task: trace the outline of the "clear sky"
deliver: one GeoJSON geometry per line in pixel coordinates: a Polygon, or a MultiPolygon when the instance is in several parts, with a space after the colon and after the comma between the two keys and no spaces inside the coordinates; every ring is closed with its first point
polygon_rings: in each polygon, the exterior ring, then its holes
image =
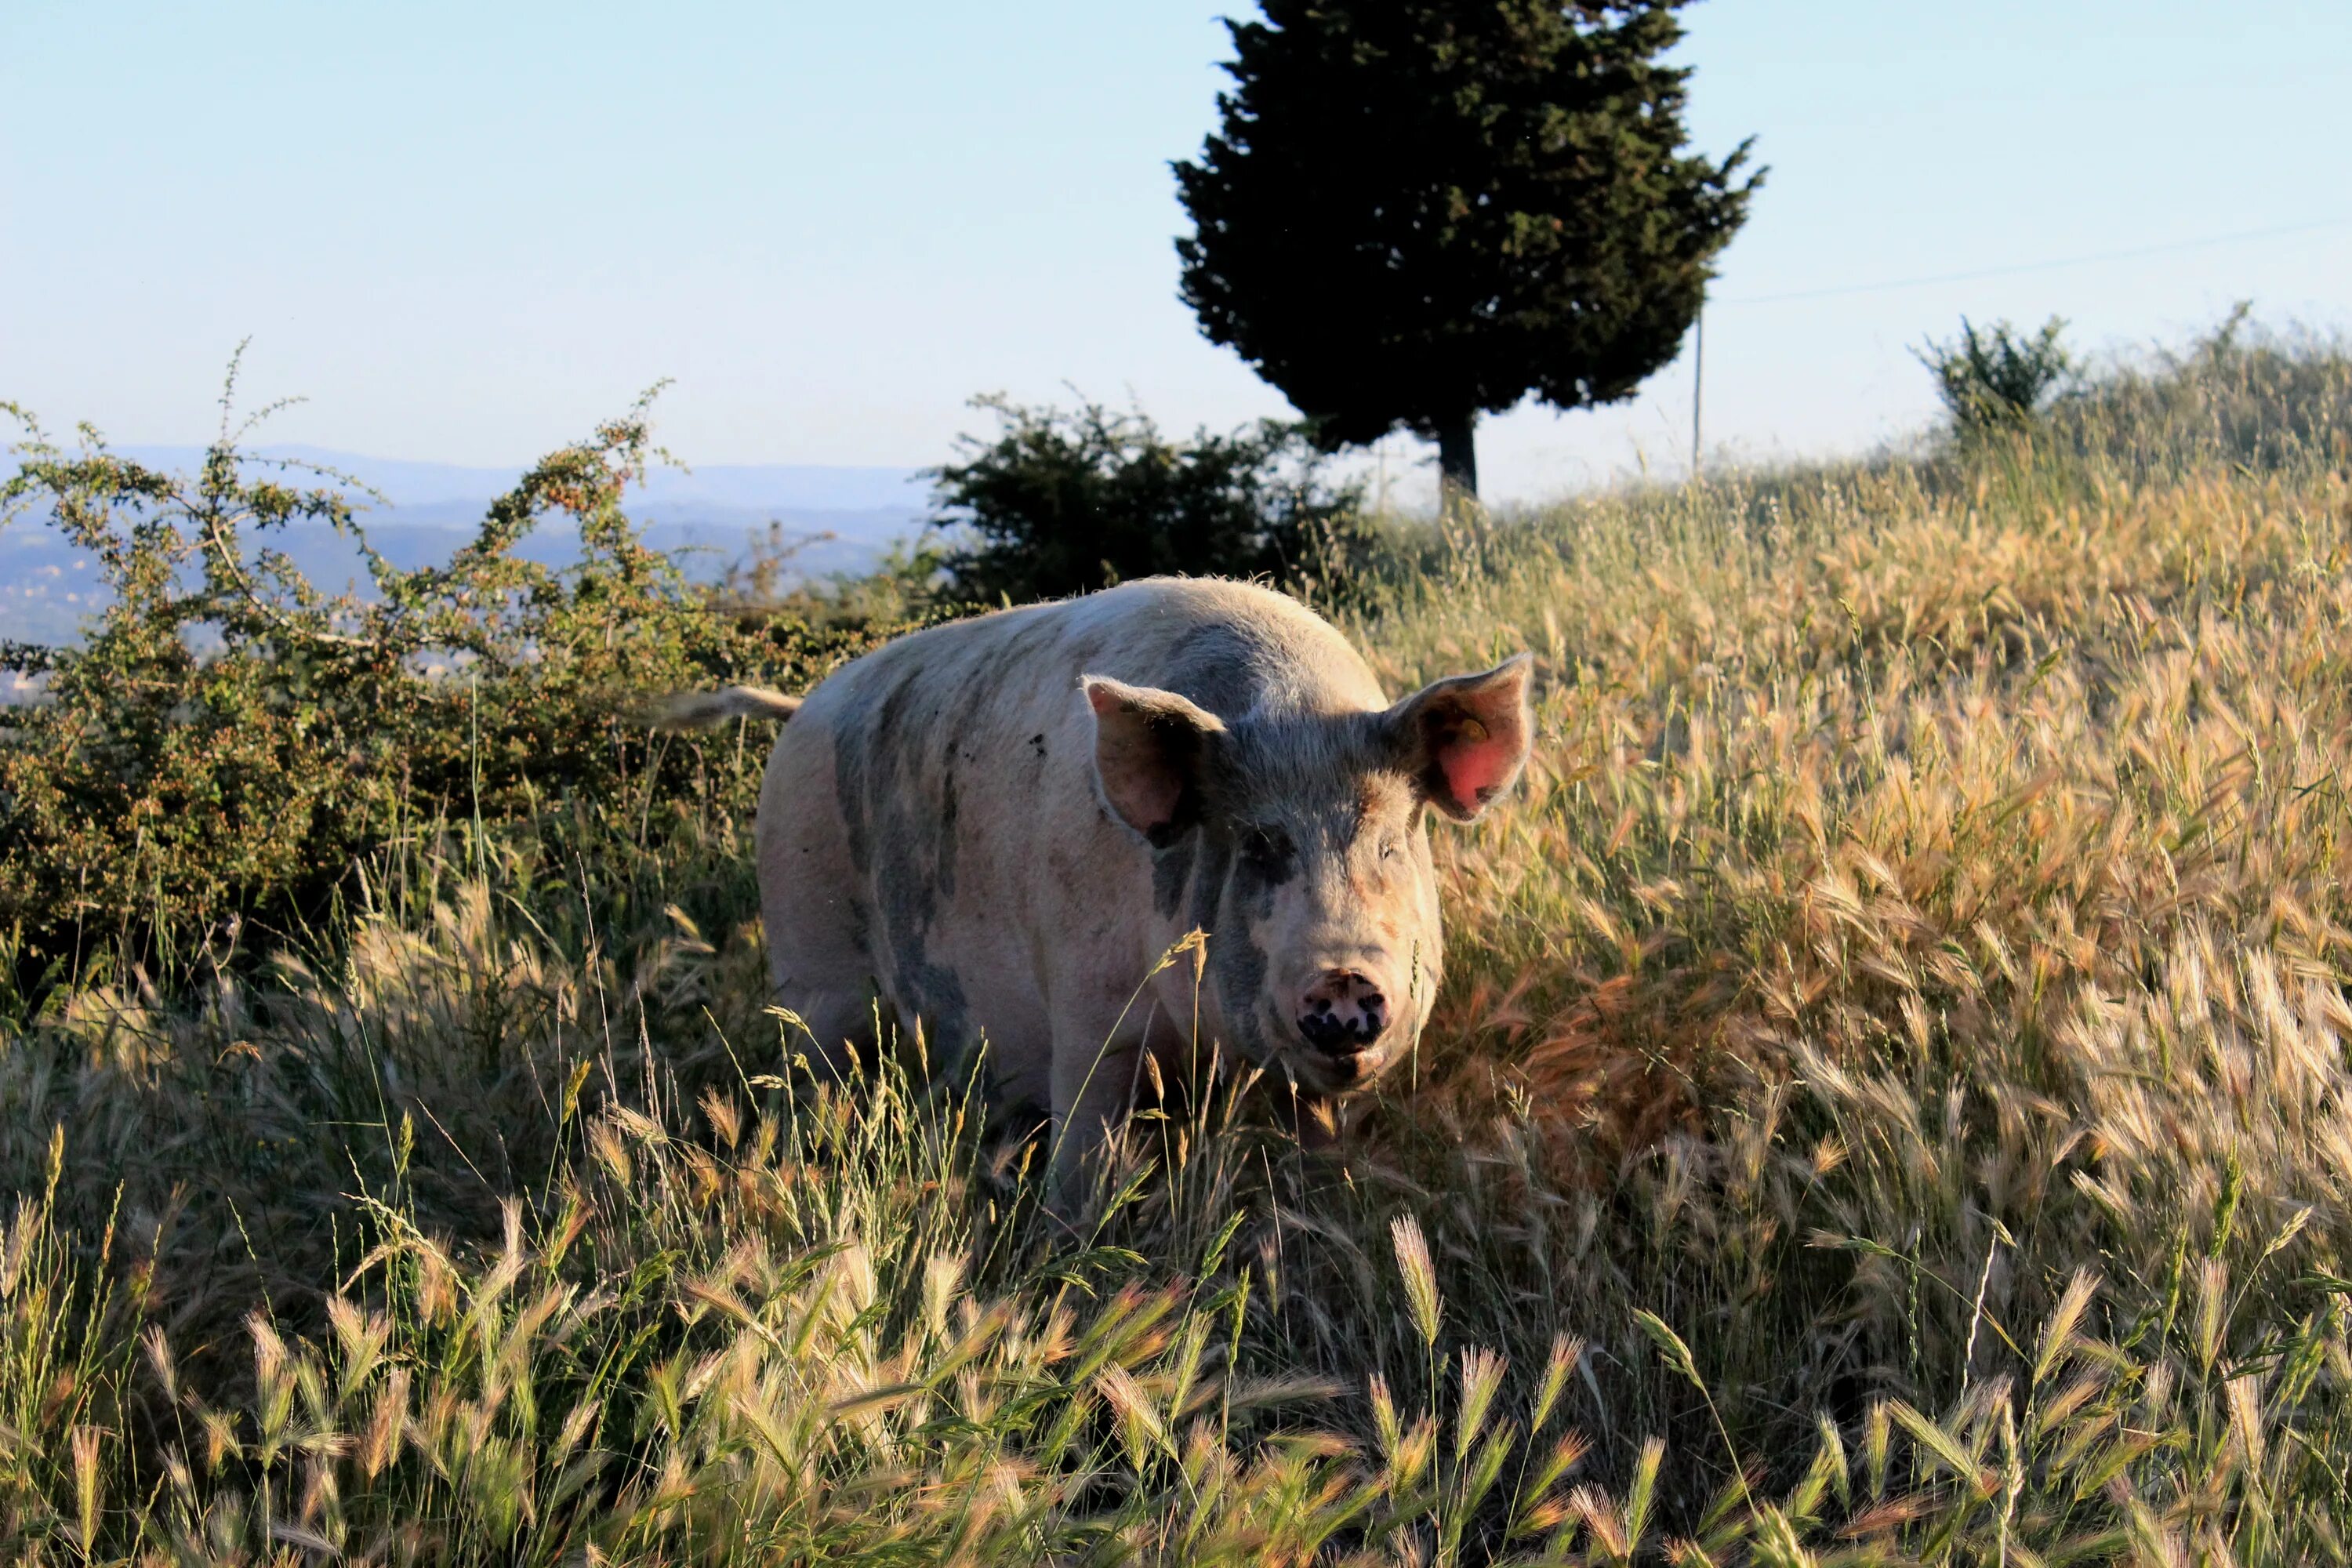
{"type": "MultiPolygon", "coordinates": [[[[0,390],[58,426],[87,417],[121,442],[201,441],[226,356],[248,334],[247,392],[310,398],[271,426],[271,437],[385,456],[472,464],[516,463],[577,434],[663,375],[662,437],[690,463],[931,464],[978,420],[971,394],[1135,400],[1168,426],[1228,426],[1285,406],[1236,360],[1202,340],[1174,292],[1180,211],[1167,168],[1210,128],[1226,47],[1214,5],[1179,0],[712,4],[153,4],[7,0],[0,7],[0,390]]],[[[1932,399],[1908,347],[1959,318],[2068,316],[2087,348],[2179,341],[2247,296],[2265,319],[2352,322],[2352,4],[2335,0],[1711,0],[1686,12],[1696,144],[1718,153],[1751,132],[1771,174],[1748,228],[1727,252],[1706,327],[1708,445],[1755,458],[1853,449],[1924,423],[1932,399]],[[2300,226],[2305,231],[2040,271],[1766,303],[1762,298],[2053,261],[2300,226]]],[[[1632,405],[1564,416],[1526,408],[1482,429],[1488,493],[1538,498],[1635,467],[1686,458],[1688,363],[1664,370],[1632,405]]]]}

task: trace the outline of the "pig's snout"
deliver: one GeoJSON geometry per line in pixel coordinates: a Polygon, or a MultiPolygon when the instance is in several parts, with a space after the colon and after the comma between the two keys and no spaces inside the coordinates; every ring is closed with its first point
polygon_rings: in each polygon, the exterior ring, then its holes
{"type": "Polygon", "coordinates": [[[1296,1019],[1299,1034],[1310,1047],[1339,1064],[1370,1052],[1389,1025],[1391,1007],[1381,983],[1359,969],[1328,969],[1317,975],[1300,994],[1296,1019]]]}

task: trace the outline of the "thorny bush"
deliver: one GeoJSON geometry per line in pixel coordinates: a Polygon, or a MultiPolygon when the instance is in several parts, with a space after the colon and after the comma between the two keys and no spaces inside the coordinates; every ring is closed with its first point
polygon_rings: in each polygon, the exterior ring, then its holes
{"type": "Polygon", "coordinates": [[[751,678],[797,689],[887,630],[715,615],[667,557],[646,546],[623,508],[625,490],[660,454],[651,444],[646,395],[624,415],[530,468],[446,564],[403,571],[369,546],[352,482],[325,469],[243,453],[225,394],[221,433],[193,476],[164,472],[115,453],[86,425],[74,449],[60,447],[20,408],[16,474],[0,486],[0,517],[47,522],[91,553],[110,596],[79,648],[0,643],[0,669],[39,677],[42,700],[0,710],[0,988],[19,1015],[58,984],[140,964],[184,973],[192,953],[232,952],[257,927],[273,946],[327,930],[357,895],[369,858],[444,818],[478,831],[587,816],[625,824],[640,846],[670,826],[678,797],[717,795],[748,810],[757,759],[664,742],[629,715],[647,691],[751,678]],[[328,525],[358,545],[371,591],[323,593],[270,541],[289,525],[328,525]],[[550,521],[578,531],[577,563],[558,569],[523,558],[516,546],[550,521]]]}

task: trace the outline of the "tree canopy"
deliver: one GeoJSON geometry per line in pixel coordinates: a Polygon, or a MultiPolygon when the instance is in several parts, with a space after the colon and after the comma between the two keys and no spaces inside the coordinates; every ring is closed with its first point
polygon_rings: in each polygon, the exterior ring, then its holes
{"type": "Polygon", "coordinates": [[[1183,293],[1211,340],[1234,348],[1292,401],[1327,447],[1370,442],[1400,426],[1438,441],[1447,479],[1475,493],[1474,422],[1532,395],[1564,409],[1623,400],[1674,354],[1699,309],[1715,258],[1744,220],[1761,172],[1743,175],[1747,142],[1720,161],[1689,153],[1683,115],[1690,68],[1661,63],[1682,36],[1677,0],[1562,5],[1545,0],[1263,0],[1263,20],[1226,23],[1235,49],[1219,131],[1174,172],[1195,232],[1179,239],[1183,293]]]}

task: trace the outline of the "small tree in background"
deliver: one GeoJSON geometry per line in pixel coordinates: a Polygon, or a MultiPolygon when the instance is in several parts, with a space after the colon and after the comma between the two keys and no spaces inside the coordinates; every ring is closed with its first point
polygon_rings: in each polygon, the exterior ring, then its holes
{"type": "Polygon", "coordinates": [[[1658,63],[1681,37],[1677,0],[1572,5],[1521,0],[1264,0],[1264,22],[1227,23],[1235,48],[1221,131],[1175,173],[1196,232],[1179,240],[1183,293],[1211,340],[1234,348],[1299,409],[1326,447],[1369,443],[1400,425],[1437,441],[1445,481],[1475,494],[1475,420],[1534,395],[1563,410],[1623,400],[1674,355],[1699,310],[1713,260],[1742,223],[1761,174],[1738,178],[1748,144],[1719,162],[1686,154],[1683,110],[1689,69],[1658,63]]]}
{"type": "Polygon", "coordinates": [[[2036,421],[2048,403],[2076,377],[2078,367],[2061,340],[2066,322],[2053,315],[2035,334],[2024,335],[2004,320],[1981,331],[1963,317],[1960,335],[1948,343],[1929,341],[1914,353],[1936,378],[1939,395],[1963,438],[1975,438],[1991,431],[2023,429],[2036,421]]]}
{"type": "Polygon", "coordinates": [[[942,558],[950,598],[981,604],[1064,596],[1158,573],[1266,577],[1295,586],[1328,586],[1344,576],[1363,546],[1360,487],[1331,485],[1320,474],[1320,457],[1297,426],[1268,421],[1223,437],[1203,431],[1180,445],[1140,414],[1116,414],[1095,403],[1070,411],[1019,405],[999,396],[975,401],[996,414],[1001,427],[993,439],[961,437],[962,460],[934,470],[934,521],[954,540],[942,558]]]}

